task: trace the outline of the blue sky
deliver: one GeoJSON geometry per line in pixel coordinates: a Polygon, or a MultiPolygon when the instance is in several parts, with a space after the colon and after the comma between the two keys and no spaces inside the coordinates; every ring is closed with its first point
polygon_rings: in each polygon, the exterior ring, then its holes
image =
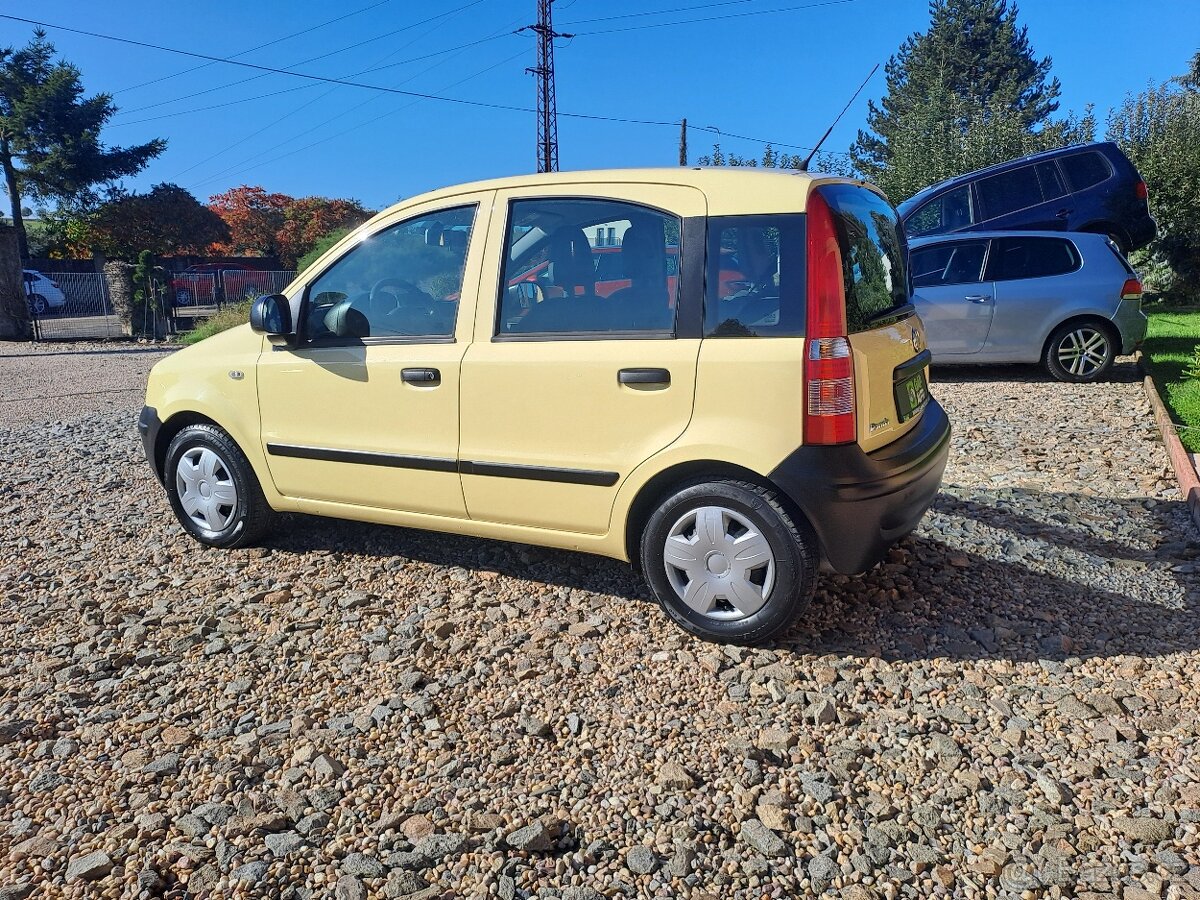
{"type": "MultiPolygon", "coordinates": [[[[729,135],[770,139],[782,150],[815,143],[875,63],[884,63],[908,34],[929,24],[925,0],[698,0],[556,0],[554,13],[557,30],[578,34],[556,46],[561,169],[676,164],[678,127],[595,121],[561,115],[569,113],[671,122],[685,115],[692,126],[719,128],[724,150],[758,156],[763,144],[729,135]],[[652,10],[685,10],[666,15],[641,15],[652,10]]],[[[487,109],[310,82],[49,29],[50,37],[64,57],[82,69],[87,92],[109,91],[120,109],[103,136],[112,145],[166,137],[170,147],[129,185],[142,189],[163,181],[178,183],[200,198],[245,183],[284,193],[356,198],[374,209],[444,184],[536,170],[534,113],[487,109]]],[[[1,12],[187,50],[319,75],[502,105],[534,106],[534,37],[508,33],[536,19],[535,0],[349,0],[337,5],[317,0],[169,3],[157,0],[42,0],[37,4],[0,2],[1,12]],[[365,11],[248,53],[252,48],[359,10],[365,11]]],[[[1101,120],[1127,93],[1180,73],[1200,44],[1200,4],[1190,0],[1143,0],[1132,15],[1126,0],[1024,0],[1019,11],[1038,55],[1050,55],[1063,88],[1060,113],[1095,103],[1101,120]]],[[[844,152],[865,120],[867,99],[880,97],[885,89],[882,67],[822,148],[844,152]]],[[[0,44],[24,44],[32,27],[0,19],[0,44]]],[[[709,150],[717,132],[691,131],[691,159],[709,150]]]]}

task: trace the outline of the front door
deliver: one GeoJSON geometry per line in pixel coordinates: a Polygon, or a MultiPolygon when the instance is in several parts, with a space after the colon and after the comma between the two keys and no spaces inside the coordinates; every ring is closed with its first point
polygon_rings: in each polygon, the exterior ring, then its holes
{"type": "Polygon", "coordinates": [[[914,289],[913,301],[926,327],[926,339],[934,360],[977,353],[983,349],[991,327],[995,309],[994,284],[982,280],[989,243],[986,239],[950,241],[922,246],[911,251],[910,260],[914,289]]]}
{"type": "Polygon", "coordinates": [[[402,212],[352,247],[307,283],[300,318],[300,341],[294,350],[268,350],[260,356],[258,371],[263,443],[272,479],[280,493],[297,498],[460,518],[466,516],[457,464],[460,364],[471,335],[483,246],[490,208],[490,194],[458,197],[434,207],[402,212]]]}
{"type": "Polygon", "coordinates": [[[669,256],[687,257],[681,239],[701,242],[706,203],[701,191],[681,186],[611,185],[603,198],[583,196],[568,185],[539,189],[536,199],[501,190],[494,208],[508,220],[494,222],[487,271],[501,271],[499,283],[481,290],[475,340],[463,361],[461,464],[466,506],[471,519],[591,534],[606,533],[617,488],[636,466],[675,440],[686,429],[692,410],[700,333],[699,306],[702,274],[670,276],[669,256]],[[603,254],[621,253],[621,270],[630,285],[604,294],[598,288],[596,235],[604,235],[603,254]],[[643,205],[650,194],[656,206],[643,205]]]}

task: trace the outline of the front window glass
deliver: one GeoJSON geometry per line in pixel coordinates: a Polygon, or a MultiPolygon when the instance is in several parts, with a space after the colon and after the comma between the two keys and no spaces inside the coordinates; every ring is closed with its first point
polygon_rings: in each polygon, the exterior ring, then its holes
{"type": "Polygon", "coordinates": [[[950,232],[975,224],[979,219],[976,212],[970,186],[963,185],[946,192],[925,204],[906,220],[905,227],[909,236],[950,232]]]}
{"type": "Polygon", "coordinates": [[[364,239],[323,272],[308,288],[304,335],[310,340],[423,337],[448,337],[453,334],[467,251],[476,209],[475,205],[442,210],[400,223],[364,239]]]}
{"type": "Polygon", "coordinates": [[[987,245],[986,241],[964,241],[937,245],[914,250],[909,255],[914,287],[929,287],[978,282],[981,277],[987,245]]]}
{"type": "Polygon", "coordinates": [[[681,219],[657,210],[621,201],[594,199],[545,199],[516,200],[511,204],[497,335],[560,335],[567,336],[632,333],[672,334],[674,327],[678,280],[667,260],[678,251],[681,219]]]}

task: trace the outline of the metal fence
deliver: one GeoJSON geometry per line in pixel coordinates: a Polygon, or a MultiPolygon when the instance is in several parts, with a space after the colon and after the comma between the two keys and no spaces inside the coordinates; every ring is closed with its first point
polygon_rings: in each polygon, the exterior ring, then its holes
{"type": "MultiPolygon", "coordinates": [[[[26,275],[25,288],[33,321],[35,340],[103,338],[118,337],[125,333],[113,308],[106,278],[100,273],[64,273],[40,272],[26,275]]],[[[219,311],[224,305],[263,294],[280,292],[296,275],[295,271],[248,271],[232,269],[201,273],[176,273],[170,276],[170,292],[165,284],[154,283],[155,296],[161,299],[161,319],[157,322],[133,322],[134,329],[140,331],[152,329],[161,333],[173,333],[219,311]],[[174,308],[169,308],[169,298],[174,296],[174,308]]]]}
{"type": "Polygon", "coordinates": [[[102,274],[94,273],[38,273],[37,277],[26,276],[24,283],[34,327],[35,339],[103,338],[120,336],[123,332],[119,321],[114,313],[107,284],[102,274]]]}

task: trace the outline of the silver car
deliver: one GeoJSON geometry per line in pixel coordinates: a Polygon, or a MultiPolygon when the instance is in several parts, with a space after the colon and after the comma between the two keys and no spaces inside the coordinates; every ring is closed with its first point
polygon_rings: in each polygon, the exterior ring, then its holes
{"type": "Polygon", "coordinates": [[[915,239],[910,242],[910,266],[914,289],[913,301],[926,326],[928,345],[935,363],[1042,363],[1053,377],[1063,381],[1086,382],[1104,378],[1117,355],[1132,353],[1145,337],[1147,321],[1141,310],[1142,284],[1132,268],[1106,236],[1087,233],[1003,231],[915,239]]]}

